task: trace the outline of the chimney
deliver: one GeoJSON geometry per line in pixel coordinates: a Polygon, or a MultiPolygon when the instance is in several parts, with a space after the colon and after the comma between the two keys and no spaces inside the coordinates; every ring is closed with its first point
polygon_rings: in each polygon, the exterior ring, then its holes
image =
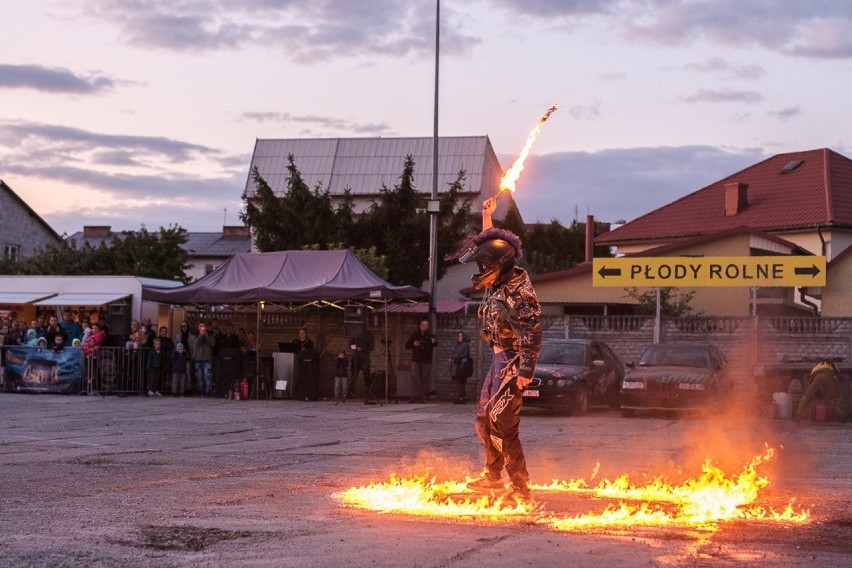
{"type": "Polygon", "coordinates": [[[249,230],[248,226],[223,226],[223,237],[232,237],[236,238],[245,237],[249,237],[249,230]]]}
{"type": "Polygon", "coordinates": [[[111,236],[111,226],[83,226],[83,238],[90,238],[107,237],[111,236]]]}
{"type": "Polygon", "coordinates": [[[741,212],[747,208],[748,203],[747,194],[748,184],[740,182],[733,182],[724,184],[725,192],[725,210],[726,216],[732,216],[741,212]]]}
{"type": "Polygon", "coordinates": [[[585,231],[585,262],[593,262],[593,252],[594,246],[593,242],[594,238],[594,217],[591,215],[587,215],[585,231]]]}

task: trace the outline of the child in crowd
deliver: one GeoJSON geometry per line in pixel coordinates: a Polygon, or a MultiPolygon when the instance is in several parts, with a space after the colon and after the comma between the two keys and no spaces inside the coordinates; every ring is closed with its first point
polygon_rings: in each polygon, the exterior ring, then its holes
{"type": "Polygon", "coordinates": [[[348,362],[346,358],[345,352],[341,351],[338,355],[335,361],[334,397],[336,401],[341,400],[347,392],[348,384],[347,372],[348,366],[348,362]]]}
{"type": "Polygon", "coordinates": [[[179,342],[176,345],[174,350],[171,355],[171,367],[172,371],[171,384],[171,391],[173,396],[180,396],[184,395],[188,386],[186,368],[187,370],[188,356],[185,350],[184,344],[179,342]]]}
{"type": "Polygon", "coordinates": [[[153,344],[153,349],[147,352],[145,367],[147,376],[148,396],[162,396],[158,389],[158,383],[161,375],[162,365],[161,343],[159,338],[155,338],[153,344]]]}

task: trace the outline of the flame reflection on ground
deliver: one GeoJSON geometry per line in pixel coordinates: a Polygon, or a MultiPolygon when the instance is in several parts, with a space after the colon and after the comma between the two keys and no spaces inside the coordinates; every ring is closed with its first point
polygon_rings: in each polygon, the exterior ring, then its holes
{"type": "Polygon", "coordinates": [[[756,468],[774,456],[774,450],[768,447],[764,453],[753,458],[738,475],[728,476],[707,459],[702,466],[702,475],[674,484],[663,478],[656,478],[642,485],[635,485],[624,474],[613,481],[604,480],[591,488],[584,479],[565,481],[556,480],[546,485],[530,485],[539,503],[532,504],[500,496],[481,495],[466,490],[466,482],[452,481],[439,481],[435,478],[391,476],[390,480],[352,488],[335,495],[345,504],[382,513],[391,513],[448,518],[469,518],[498,521],[523,520],[545,525],[556,531],[586,531],[594,529],[643,526],[697,527],[713,530],[720,521],[760,521],[788,523],[806,523],[810,517],[809,511],[795,509],[792,501],[781,510],[754,504],[760,492],[770,481],[759,475],[756,468]],[[545,499],[556,498],[561,494],[572,494],[596,499],[617,500],[617,504],[609,503],[602,511],[571,515],[548,510],[545,499]]]}

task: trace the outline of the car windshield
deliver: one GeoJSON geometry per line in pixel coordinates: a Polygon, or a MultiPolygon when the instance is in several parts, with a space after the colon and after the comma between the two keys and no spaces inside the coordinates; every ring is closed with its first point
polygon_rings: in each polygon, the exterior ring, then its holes
{"type": "Polygon", "coordinates": [[[712,366],[710,356],[708,350],[702,347],[674,347],[654,346],[647,349],[639,362],[639,366],[678,366],[704,368],[709,368],[712,366]]]}
{"type": "Polygon", "coordinates": [[[548,343],[544,343],[538,360],[539,363],[570,365],[584,365],[586,362],[586,346],[582,344],[548,343]]]}

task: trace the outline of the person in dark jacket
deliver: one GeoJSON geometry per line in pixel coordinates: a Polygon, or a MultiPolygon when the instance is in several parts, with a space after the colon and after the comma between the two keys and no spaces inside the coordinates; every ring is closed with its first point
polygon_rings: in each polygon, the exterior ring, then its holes
{"type": "Polygon", "coordinates": [[[173,396],[183,396],[186,392],[189,386],[187,378],[187,371],[189,360],[189,356],[183,343],[177,343],[174,350],[171,353],[170,359],[171,377],[171,391],[173,396]]]}
{"type": "Polygon", "coordinates": [[[482,337],[493,349],[492,364],[485,379],[479,398],[475,429],[484,447],[486,472],[482,477],[467,484],[468,488],[477,491],[489,491],[502,488],[501,475],[505,467],[512,487],[511,496],[520,501],[531,501],[532,497],[528,486],[529,476],[519,435],[520,415],[523,391],[533,378],[542,342],[542,332],[540,320],[541,309],[527,272],[514,263],[522,257],[521,241],[513,232],[492,227],[491,215],[496,208],[496,198],[488,198],[482,205],[483,230],[474,240],[473,246],[460,257],[461,262],[476,262],[479,272],[471,278],[475,288],[484,292],[484,298],[479,310],[482,337]]]}
{"type": "Polygon", "coordinates": [[[436,336],[431,332],[428,320],[423,319],[420,323],[418,330],[411,335],[404,346],[412,351],[412,376],[414,383],[414,395],[409,401],[413,403],[425,401],[430,385],[431,369],[434,348],[438,344],[436,336]]]}
{"type": "Polygon", "coordinates": [[[470,339],[466,333],[460,331],[457,335],[457,341],[450,359],[450,375],[456,386],[457,392],[456,398],[453,404],[463,404],[469,401],[466,391],[466,379],[472,375],[473,368],[472,361],[470,354],[470,339]]]}
{"type": "Polygon", "coordinates": [[[147,378],[148,396],[161,396],[159,389],[159,383],[162,375],[163,361],[163,356],[161,346],[161,341],[159,337],[153,338],[153,349],[147,350],[145,363],[145,367],[147,378]]]}
{"type": "Polygon", "coordinates": [[[335,360],[334,387],[334,395],[335,401],[340,401],[347,395],[348,381],[348,370],[349,364],[345,352],[341,351],[335,360]]]}
{"type": "Polygon", "coordinates": [[[212,393],[213,385],[213,375],[212,368],[214,356],[215,338],[208,331],[205,322],[198,323],[198,334],[193,338],[194,343],[193,356],[198,392],[208,397],[212,393]]]}

